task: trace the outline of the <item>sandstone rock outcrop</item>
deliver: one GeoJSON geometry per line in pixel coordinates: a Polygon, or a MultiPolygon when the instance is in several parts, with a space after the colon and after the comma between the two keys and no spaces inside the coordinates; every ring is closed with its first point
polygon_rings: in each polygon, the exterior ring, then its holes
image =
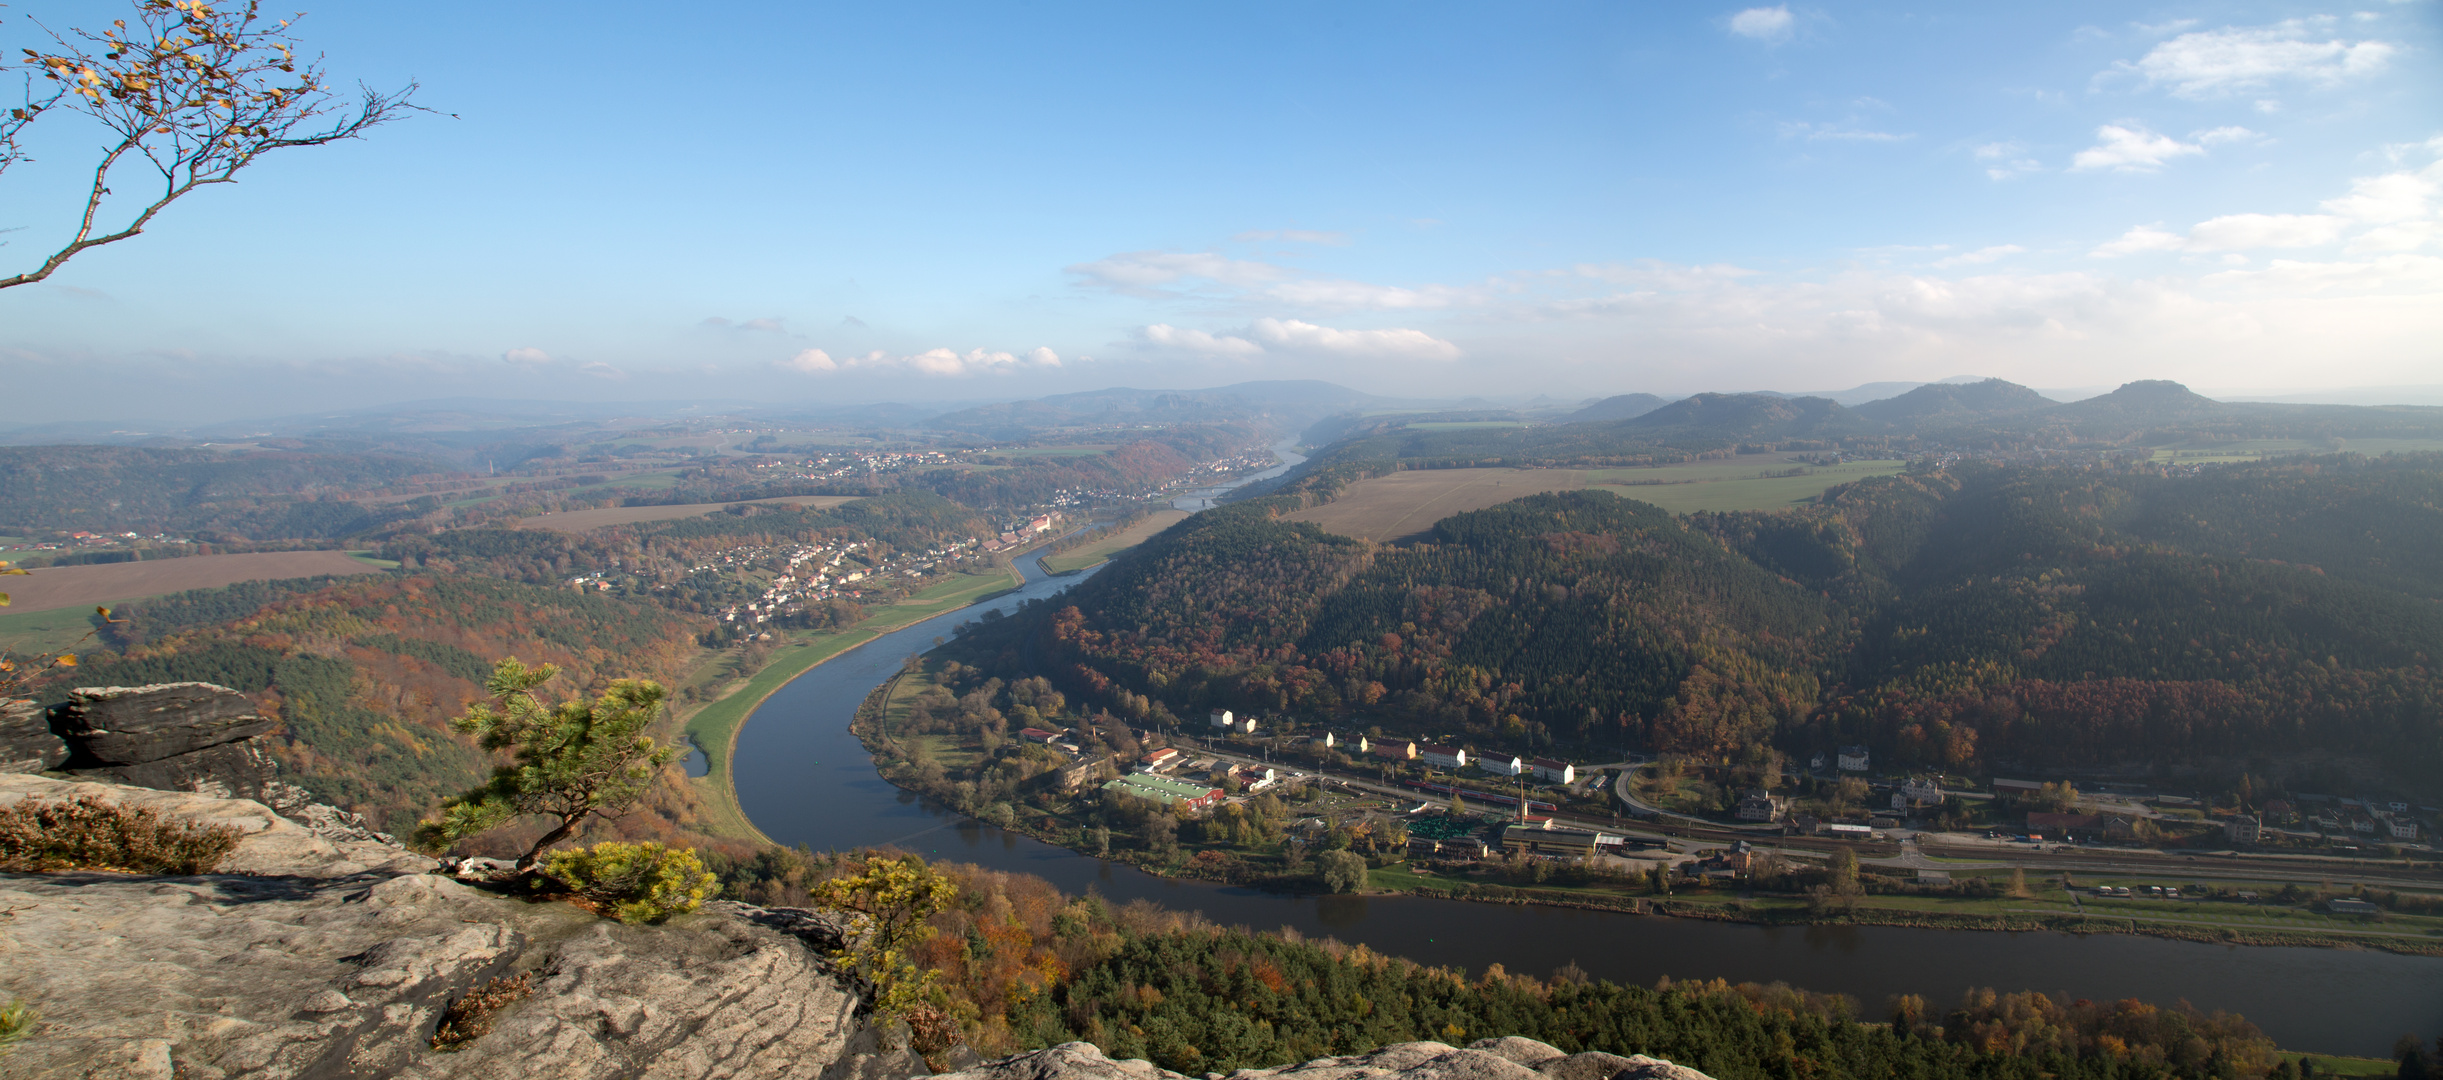
{"type": "Polygon", "coordinates": [[[50,728],[47,713],[32,700],[0,701],[0,773],[33,773],[59,768],[68,759],[68,747],[50,728]]]}
{"type": "Polygon", "coordinates": [[[0,776],[0,801],[91,795],[248,830],[221,874],[176,879],[97,873],[0,876],[0,998],[23,996],[44,1018],[6,1062],[8,1076],[259,1077],[695,1078],[822,1077],[886,1080],[924,1073],[913,1057],[860,1038],[856,998],[832,977],[819,953],[840,931],[825,914],[718,903],[659,927],[623,926],[564,904],[507,899],[423,870],[434,864],[387,844],[331,841],[252,802],[26,776],[0,776]],[[493,1016],[491,1032],[447,1053],[429,1045],[444,1009],[493,977],[526,972],[533,993],[493,1016]]]}
{"type": "MultiPolygon", "coordinates": [[[[1704,1073],[1655,1058],[1592,1052],[1570,1054],[1535,1040],[1515,1036],[1479,1041],[1461,1049],[1437,1042],[1415,1042],[1390,1045],[1366,1054],[1321,1059],[1293,1065],[1205,1074],[1206,1080],[1541,1080],[1712,1080],[1704,1073]]],[[[1114,1060],[1090,1043],[1073,1042],[943,1075],[943,1080],[1189,1080],[1140,1059],[1114,1060]]]]}
{"type": "Polygon", "coordinates": [[[191,791],[267,801],[278,769],[267,736],[279,723],[261,714],[248,697],[232,689],[208,683],[189,682],[131,687],[88,687],[72,690],[70,700],[51,710],[50,727],[68,746],[71,754],[63,769],[76,775],[145,787],[191,791]]]}

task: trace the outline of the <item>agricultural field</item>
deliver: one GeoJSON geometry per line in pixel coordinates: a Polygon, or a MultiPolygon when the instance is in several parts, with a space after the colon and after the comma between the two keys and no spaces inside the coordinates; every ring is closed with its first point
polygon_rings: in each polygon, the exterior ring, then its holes
{"type": "Polygon", "coordinates": [[[1138,544],[1189,516],[1188,512],[1174,509],[1156,512],[1124,529],[1083,547],[1045,557],[1041,564],[1047,572],[1062,573],[1083,569],[1101,563],[1120,551],[1138,544]]]}
{"type": "MultiPolygon", "coordinates": [[[[575,533],[608,526],[694,517],[716,512],[733,503],[700,503],[656,506],[617,507],[546,514],[520,519],[517,528],[542,529],[575,533]]],[[[826,509],[855,500],[854,496],[785,496],[749,501],[763,503],[782,503],[826,509]]]]}
{"type": "Polygon", "coordinates": [[[1420,536],[1444,516],[1488,507],[1539,492],[1575,490],[1585,485],[1581,470],[1530,470],[1494,468],[1408,470],[1351,484],[1336,501],[1289,515],[1289,520],[1312,522],[1331,532],[1383,543],[1420,536]]]}
{"type": "Polygon", "coordinates": [[[1774,453],[1667,466],[1581,470],[1462,469],[1405,471],[1352,484],[1337,501],[1290,515],[1291,520],[1308,521],[1340,534],[1384,542],[1420,536],[1441,518],[1543,492],[1596,488],[1675,512],[1779,509],[1806,500],[1835,485],[1873,476],[1897,474],[1904,467],[1900,461],[1862,461],[1830,466],[1807,465],[1774,453]]]}
{"type": "Polygon", "coordinates": [[[2275,439],[2185,442],[2150,448],[2153,462],[2169,464],[2198,464],[2255,462],[2271,457],[2305,454],[2326,454],[2346,451],[2374,456],[2385,454],[2443,450],[2443,440],[2406,438],[2327,439],[2275,439]]]}
{"type": "Polygon", "coordinates": [[[16,612],[11,608],[0,608],[0,655],[13,656],[81,651],[95,631],[95,619],[91,607],[73,607],[40,611],[16,612]]]}
{"type": "Polygon", "coordinates": [[[7,614],[22,615],[61,609],[84,609],[174,592],[219,587],[243,582],[338,574],[370,573],[383,568],[383,564],[338,551],[314,550],[193,556],[149,561],[48,568],[0,582],[0,589],[13,595],[7,614]]]}
{"type": "Polygon", "coordinates": [[[1808,500],[1834,486],[1871,477],[1899,474],[1905,463],[1894,460],[1859,461],[1821,467],[1792,461],[1777,454],[1761,454],[1711,461],[1656,467],[1589,470],[1587,485],[1661,507],[1669,512],[1773,510],[1808,500]],[[1777,472],[1799,472],[1791,476],[1770,476],[1777,472]]]}

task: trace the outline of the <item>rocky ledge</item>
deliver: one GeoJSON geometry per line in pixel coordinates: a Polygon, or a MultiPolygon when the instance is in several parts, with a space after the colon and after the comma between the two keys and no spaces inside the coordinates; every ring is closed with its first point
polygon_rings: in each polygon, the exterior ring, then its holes
{"type": "MultiPolygon", "coordinates": [[[[1367,1054],[1319,1059],[1294,1065],[1205,1074],[1204,1080],[1376,1080],[1710,1080],[1703,1072],[1641,1055],[1625,1057],[1598,1051],[1569,1054],[1539,1041],[1514,1036],[1478,1041],[1463,1049],[1436,1042],[1415,1042],[1390,1045],[1367,1054]]],[[[1140,1059],[1112,1060],[1090,1043],[1073,1042],[947,1074],[943,1080],[1191,1080],[1140,1059]]]]}
{"type": "Polygon", "coordinates": [[[174,1078],[377,1077],[621,1078],[910,1076],[927,1071],[910,1055],[879,1052],[856,1018],[857,999],[834,979],[818,951],[837,941],[838,926],[822,914],[718,903],[659,927],[627,927],[564,904],[507,899],[431,872],[432,861],[375,841],[332,841],[251,801],[16,775],[0,777],[0,802],[95,796],[246,831],[223,874],[177,878],[90,873],[0,875],[0,998],[22,997],[42,1015],[31,1037],[8,1053],[6,1075],[174,1078]],[[532,994],[497,1013],[490,1033],[443,1053],[430,1044],[445,1009],[491,978],[526,974],[532,994]]]}

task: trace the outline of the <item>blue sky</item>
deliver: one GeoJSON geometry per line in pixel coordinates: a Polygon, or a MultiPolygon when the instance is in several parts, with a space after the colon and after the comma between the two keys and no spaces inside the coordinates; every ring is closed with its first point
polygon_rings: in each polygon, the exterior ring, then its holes
{"type": "MultiPolygon", "coordinates": [[[[847,401],[1021,396],[1112,385],[1197,386],[1255,378],[1320,377],[1383,393],[1591,394],[1769,388],[1795,390],[1978,373],[2054,388],[2163,376],[2226,392],[2443,383],[2443,2],[1776,6],[1632,4],[354,5],[315,11],[298,25],[339,77],[390,86],[415,77],[433,109],[357,143],[266,158],[236,186],[193,195],[140,239],[84,256],[46,285],[0,292],[0,371],[48,415],[263,413],[434,396],[847,401]]],[[[23,261],[62,230],[93,135],[62,124],[33,144],[40,159],[0,177],[1,260],[23,261]]],[[[29,25],[98,25],[116,5],[35,3],[0,13],[10,55],[29,25]]]]}

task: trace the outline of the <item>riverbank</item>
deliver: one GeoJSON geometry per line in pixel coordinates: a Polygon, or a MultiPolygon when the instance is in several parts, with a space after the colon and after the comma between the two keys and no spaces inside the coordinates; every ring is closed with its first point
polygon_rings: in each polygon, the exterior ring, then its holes
{"type": "Polygon", "coordinates": [[[1076,549],[1046,556],[1040,564],[1047,573],[1058,575],[1077,572],[1105,562],[1120,552],[1137,545],[1190,516],[1189,511],[1170,509],[1155,512],[1110,535],[1076,549]]]}
{"type": "MultiPolygon", "coordinates": [[[[1683,881],[1658,892],[1642,872],[1594,873],[1544,862],[1521,867],[1488,863],[1440,865],[1439,873],[1403,862],[1401,848],[1368,843],[1375,854],[1362,895],[1425,897],[1510,905],[1530,905],[1780,927],[1857,927],[2127,935],[2212,944],[2379,950],[2409,956],[2443,956],[2443,941],[2421,919],[2358,927],[2259,926],[2293,913],[2260,907],[2233,914],[2204,904],[2176,911],[2090,911],[2059,882],[2019,891],[2006,888],[2008,869],[1996,869],[1994,887],[1960,896],[1871,891],[1833,905],[1795,891],[1759,892],[1746,882],[1683,881]]],[[[1250,838],[1255,807],[1220,826],[1182,828],[1172,844],[1148,845],[1131,828],[1099,818],[1093,796],[1037,789],[1034,795],[971,809],[997,827],[1079,855],[1134,867],[1154,876],[1298,895],[1323,893],[1309,863],[1271,841],[1250,838]]],[[[936,688],[933,664],[894,676],[870,690],[849,726],[880,777],[897,788],[935,802],[954,800],[969,787],[958,779],[993,762],[984,747],[939,731],[906,737],[899,727],[915,698],[936,688]]],[[[1263,813],[1305,819],[1334,815],[1333,797],[1316,793],[1263,813]]],[[[2296,916],[2321,922],[2326,917],[2299,911],[2296,916]]]]}
{"type": "Polygon", "coordinates": [[[765,664],[751,673],[733,673],[715,698],[677,720],[681,736],[692,741],[706,756],[707,774],[687,779],[704,802],[704,830],[714,835],[763,843],[773,843],[744,813],[737,796],[732,765],[739,730],[756,709],[775,692],[805,672],[849,650],[917,622],[990,599],[1023,584],[1023,575],[1004,565],[984,574],[961,574],[959,578],[931,586],[846,628],[791,632],[787,643],[776,647],[765,664]]]}

